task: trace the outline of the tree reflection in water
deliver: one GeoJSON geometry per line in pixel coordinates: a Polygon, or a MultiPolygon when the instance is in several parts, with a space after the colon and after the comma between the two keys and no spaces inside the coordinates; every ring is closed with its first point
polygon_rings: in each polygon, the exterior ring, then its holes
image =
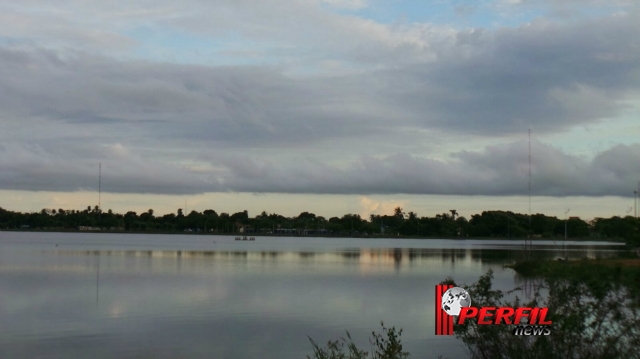
{"type": "MultiPolygon", "coordinates": [[[[475,307],[549,307],[549,319],[553,322],[551,336],[513,336],[513,327],[508,325],[477,325],[475,321],[467,321],[462,325],[454,326],[455,335],[465,343],[474,359],[497,358],[509,359],[516,358],[640,358],[640,315],[637,305],[637,295],[622,276],[621,270],[613,268],[577,266],[573,267],[554,264],[552,269],[541,276],[522,276],[521,280],[523,285],[511,291],[503,292],[492,288],[493,273],[490,271],[479,279],[474,285],[464,287],[471,293],[475,307]],[[517,293],[523,293],[525,298],[520,298],[517,293]]],[[[448,279],[446,283],[455,284],[454,280],[448,279]]],[[[529,263],[531,267],[541,263],[529,263]]]]}

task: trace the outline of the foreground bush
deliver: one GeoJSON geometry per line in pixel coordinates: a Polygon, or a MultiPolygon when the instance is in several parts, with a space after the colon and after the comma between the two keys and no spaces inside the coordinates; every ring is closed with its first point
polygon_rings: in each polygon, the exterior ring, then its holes
{"type": "MultiPolygon", "coordinates": [[[[334,341],[329,341],[326,348],[320,348],[316,342],[309,338],[314,350],[314,359],[406,359],[410,358],[409,353],[403,351],[400,337],[402,333],[402,329],[396,331],[395,327],[386,328],[381,321],[382,333],[373,332],[369,342],[375,347],[371,353],[358,349],[350,336],[349,332],[345,332],[347,337],[334,341]]],[[[307,358],[312,359],[308,355],[307,358]]]]}
{"type": "MultiPolygon", "coordinates": [[[[616,270],[611,277],[605,274],[611,274],[596,267],[591,269],[584,267],[579,272],[570,266],[565,269],[559,266],[556,271],[537,278],[529,278],[526,283],[532,291],[531,300],[523,301],[516,296],[513,300],[504,299],[510,294],[521,290],[521,287],[507,293],[492,289],[493,274],[491,270],[476,283],[465,288],[470,292],[474,307],[549,307],[549,319],[553,321],[552,332],[550,336],[513,336],[513,326],[503,325],[479,325],[474,321],[466,321],[464,325],[454,325],[454,334],[465,343],[469,350],[473,359],[550,358],[566,358],[581,359],[640,358],[640,318],[633,293],[629,288],[616,280],[616,270]]],[[[455,284],[449,279],[448,283],[455,284]]]]}
{"type": "MultiPolygon", "coordinates": [[[[520,287],[508,292],[493,289],[493,274],[491,270],[472,285],[462,287],[470,292],[473,307],[549,307],[547,319],[553,322],[551,335],[545,336],[517,336],[513,334],[514,325],[477,325],[476,320],[468,320],[462,325],[454,325],[454,334],[467,346],[471,359],[565,359],[606,359],[623,358],[640,359],[640,310],[638,304],[640,269],[634,267],[624,268],[591,262],[562,263],[554,262],[523,262],[513,267],[526,280],[525,288],[520,287]],[[516,295],[524,289],[529,289],[528,300],[522,300],[516,295]]],[[[370,341],[374,348],[371,353],[358,349],[347,331],[347,337],[337,341],[329,341],[326,348],[321,348],[310,338],[314,351],[313,359],[405,359],[410,357],[402,348],[400,337],[402,330],[396,331],[394,327],[387,329],[382,324],[382,334],[374,333],[370,341]]],[[[459,286],[450,278],[442,283],[459,286]]]]}

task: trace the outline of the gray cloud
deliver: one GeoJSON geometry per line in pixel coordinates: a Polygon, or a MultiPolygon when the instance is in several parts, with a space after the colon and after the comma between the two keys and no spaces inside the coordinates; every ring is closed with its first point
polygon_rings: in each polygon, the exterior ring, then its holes
{"type": "MultiPolygon", "coordinates": [[[[283,160],[275,160],[266,156],[249,156],[218,154],[209,155],[211,166],[178,164],[150,160],[119,145],[97,150],[84,156],[103,156],[103,189],[108,192],[127,193],[189,194],[208,192],[227,192],[347,194],[409,194],[522,195],[528,192],[528,153],[525,141],[512,144],[488,147],[479,152],[458,152],[448,161],[398,154],[380,158],[362,156],[345,166],[329,164],[318,159],[291,156],[283,160]]],[[[640,144],[627,146],[619,145],[600,153],[591,161],[567,154],[556,148],[539,142],[533,142],[532,194],[547,196],[630,196],[636,180],[640,175],[640,144]]],[[[97,183],[97,160],[79,159],[72,149],[53,153],[38,146],[17,146],[0,153],[0,188],[57,191],[95,190],[97,183]],[[63,160],[59,159],[66,153],[70,158],[63,160]]]]}
{"type": "Polygon", "coordinates": [[[154,133],[217,141],[260,143],[315,140],[336,136],[358,136],[410,126],[489,136],[519,133],[530,127],[540,134],[558,131],[616,116],[627,107],[624,102],[640,89],[640,80],[634,75],[640,68],[640,48],[633,45],[636,34],[640,32],[640,20],[637,15],[619,15],[583,21],[577,24],[537,23],[514,29],[459,31],[453,44],[441,44],[437,47],[438,61],[403,65],[395,69],[378,70],[352,75],[298,78],[284,75],[284,67],[259,67],[255,66],[213,67],[117,60],[81,53],[61,53],[49,50],[29,50],[0,47],[0,104],[4,113],[24,117],[35,116],[81,123],[94,122],[98,123],[153,120],[166,122],[155,127],[154,133]]]}
{"type": "MultiPolygon", "coordinates": [[[[480,152],[457,152],[450,162],[399,154],[380,159],[364,156],[343,169],[321,163],[299,162],[286,166],[275,166],[279,170],[267,170],[274,167],[267,163],[258,163],[247,161],[236,161],[228,163],[229,171],[227,185],[235,191],[258,192],[370,194],[390,194],[403,193],[407,194],[522,195],[528,193],[528,152],[526,143],[518,143],[489,147],[480,152]]],[[[556,196],[603,196],[607,195],[630,196],[636,180],[640,175],[640,144],[627,146],[621,145],[599,153],[592,162],[566,154],[558,149],[535,141],[533,148],[532,181],[532,191],[533,195],[556,196]]]]}
{"type": "Polygon", "coordinates": [[[58,144],[54,146],[30,145],[21,144],[8,146],[0,155],[0,189],[40,191],[96,191],[98,184],[98,161],[103,162],[103,187],[104,192],[125,193],[165,193],[180,194],[201,192],[211,184],[180,166],[143,157],[118,146],[110,148],[88,148],[58,144]]]}
{"type": "MultiPolygon", "coordinates": [[[[147,2],[120,2],[118,7],[67,0],[50,6],[38,1],[0,5],[0,50],[0,189],[72,191],[95,188],[97,161],[105,163],[105,190],[124,193],[195,193],[215,191],[310,193],[413,193],[509,195],[526,193],[526,181],[521,144],[489,147],[479,152],[458,152],[446,162],[429,153],[419,157],[403,133],[424,131],[441,139],[469,133],[482,139],[505,138],[531,128],[541,136],[603,121],[613,124],[640,92],[640,50],[636,39],[640,29],[640,15],[634,8],[625,13],[560,22],[542,19],[514,28],[455,30],[446,26],[398,23],[387,25],[326,11],[318,3],[278,1],[268,4],[231,1],[204,3],[199,1],[159,2],[146,11],[147,2]],[[167,37],[166,46],[178,54],[177,42],[190,36],[205,37],[208,45],[240,35],[234,46],[211,50],[215,56],[235,52],[235,61],[252,52],[276,65],[253,64],[241,66],[198,65],[159,61],[153,44],[141,44],[134,34],[142,28],[167,37]],[[372,143],[385,140],[385,156],[360,156],[372,143]],[[326,157],[338,144],[349,143],[339,164],[326,157]],[[318,153],[297,153],[314,145],[318,153]],[[146,61],[135,52],[149,51],[146,61]]],[[[629,195],[627,189],[638,174],[638,145],[613,147],[588,161],[539,143],[534,182],[536,195],[629,195]]],[[[364,6],[362,1],[332,1],[337,6],[364,6]]]]}
{"type": "Polygon", "coordinates": [[[252,67],[228,67],[216,68],[136,62],[122,63],[111,60],[82,55],[66,60],[55,53],[47,51],[30,52],[0,49],[0,75],[4,79],[0,88],[0,104],[6,117],[21,117],[26,124],[33,118],[47,118],[55,121],[49,124],[55,133],[56,122],[108,125],[113,137],[129,131],[139,131],[156,138],[201,140],[247,144],[259,144],[273,142],[299,142],[334,136],[362,135],[372,131],[386,122],[391,114],[390,110],[377,105],[357,91],[350,92],[354,87],[349,79],[296,81],[268,69],[252,67]]]}
{"type": "Polygon", "coordinates": [[[595,122],[604,118],[616,116],[626,106],[622,103],[640,86],[639,78],[635,75],[640,65],[640,47],[633,45],[636,33],[640,32],[640,22],[637,15],[621,15],[590,20],[570,25],[540,21],[514,29],[501,29],[493,32],[485,30],[462,31],[457,34],[457,44],[435,64],[408,67],[389,75],[406,79],[407,83],[414,85],[414,91],[399,93],[408,107],[425,114],[421,121],[424,125],[462,132],[486,135],[496,135],[520,132],[528,126],[541,133],[564,130],[576,125],[595,122]]]}
{"type": "Polygon", "coordinates": [[[458,32],[454,46],[440,46],[440,61],[411,65],[347,76],[296,78],[284,75],[281,67],[212,67],[131,61],[121,61],[81,53],[63,54],[48,50],[0,49],[0,103],[3,113],[24,118],[41,117],[78,123],[114,123],[161,121],[150,132],[157,137],[177,136],[185,138],[248,144],[313,141],[339,135],[356,137],[412,126],[488,136],[518,133],[529,127],[542,134],[557,131],[615,116],[627,107],[622,103],[640,88],[640,81],[633,74],[640,69],[640,48],[631,46],[640,28],[638,16],[626,15],[589,20],[577,25],[539,24],[492,32],[479,30],[458,32]]]}

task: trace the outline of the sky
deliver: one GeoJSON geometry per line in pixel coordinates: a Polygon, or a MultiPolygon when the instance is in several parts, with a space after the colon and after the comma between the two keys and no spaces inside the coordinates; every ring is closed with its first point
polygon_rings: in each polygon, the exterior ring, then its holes
{"type": "Polygon", "coordinates": [[[585,218],[633,215],[634,195],[640,180],[640,8],[633,0],[482,0],[478,1],[326,0],[111,1],[107,2],[26,0],[18,2],[0,0],[0,208],[28,212],[48,208],[81,209],[100,203],[102,209],[145,211],[152,207],[156,214],[208,209],[231,213],[248,209],[251,217],[263,211],[293,216],[307,210],[325,216],[391,214],[396,205],[425,217],[455,209],[465,217],[489,209],[528,213],[530,192],[532,213],[564,216],[564,212],[585,218]],[[102,168],[100,197],[98,193],[98,165],[102,168]],[[531,157],[531,188],[529,193],[529,153],[531,157]]]}

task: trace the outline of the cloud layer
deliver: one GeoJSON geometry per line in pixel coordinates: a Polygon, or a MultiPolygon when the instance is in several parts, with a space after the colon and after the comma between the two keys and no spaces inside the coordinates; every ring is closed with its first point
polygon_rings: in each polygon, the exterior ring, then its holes
{"type": "MultiPolygon", "coordinates": [[[[528,191],[528,153],[526,141],[489,147],[479,152],[457,152],[447,161],[401,154],[378,158],[368,156],[360,157],[344,166],[333,165],[316,158],[291,157],[286,161],[275,161],[265,156],[214,155],[208,167],[202,164],[191,166],[166,163],[131,154],[119,144],[103,150],[100,155],[103,159],[103,189],[108,192],[127,193],[191,194],[209,192],[227,192],[341,194],[395,194],[494,195],[526,195],[528,191]]],[[[636,179],[640,177],[640,145],[619,145],[599,154],[591,161],[567,154],[556,148],[534,141],[532,168],[532,194],[546,196],[631,196],[636,179]]],[[[47,151],[40,147],[5,147],[0,153],[0,185],[3,189],[53,191],[95,190],[97,186],[97,162],[81,159],[60,160],[66,155],[47,151]]]]}
{"type": "MultiPolygon", "coordinates": [[[[608,138],[608,149],[583,158],[549,145],[544,136],[595,124],[618,126],[624,113],[637,110],[640,81],[639,11],[633,4],[621,3],[622,11],[604,11],[601,1],[592,2],[602,13],[560,19],[558,15],[540,17],[518,26],[465,28],[428,22],[376,21],[358,14],[374,4],[360,0],[246,2],[242,1],[198,2],[119,2],[110,5],[69,0],[53,4],[37,1],[0,4],[0,190],[71,191],[95,188],[97,162],[104,163],[105,190],[114,192],[179,194],[224,191],[283,193],[525,195],[528,181],[526,144],[512,140],[530,128],[543,140],[534,145],[533,194],[551,196],[627,196],[640,175],[640,144],[619,144],[608,138]],[[477,145],[464,152],[454,146],[442,149],[448,156],[414,150],[430,141],[443,143],[465,135],[494,145],[477,145]],[[376,154],[363,151],[374,143],[381,149],[376,154]]],[[[532,2],[496,6],[528,6],[532,2]]],[[[578,5],[564,4],[566,10],[578,5]]]]}
{"type": "MultiPolygon", "coordinates": [[[[430,51],[437,55],[437,61],[419,61],[393,68],[385,63],[383,46],[375,61],[384,68],[351,75],[296,78],[286,75],[283,66],[202,66],[117,60],[102,56],[38,49],[0,48],[0,103],[4,117],[18,116],[26,121],[35,117],[85,124],[119,124],[155,120],[154,133],[217,141],[259,143],[266,141],[306,141],[336,136],[358,136],[410,126],[456,133],[471,133],[485,136],[510,135],[531,127],[538,133],[549,133],[614,117],[628,106],[640,89],[640,47],[634,46],[636,34],[640,32],[640,17],[633,15],[611,15],[571,25],[541,22],[514,29],[459,31],[445,42],[432,44],[430,51]]],[[[404,45],[398,45],[393,54],[403,51],[404,45]]]]}

